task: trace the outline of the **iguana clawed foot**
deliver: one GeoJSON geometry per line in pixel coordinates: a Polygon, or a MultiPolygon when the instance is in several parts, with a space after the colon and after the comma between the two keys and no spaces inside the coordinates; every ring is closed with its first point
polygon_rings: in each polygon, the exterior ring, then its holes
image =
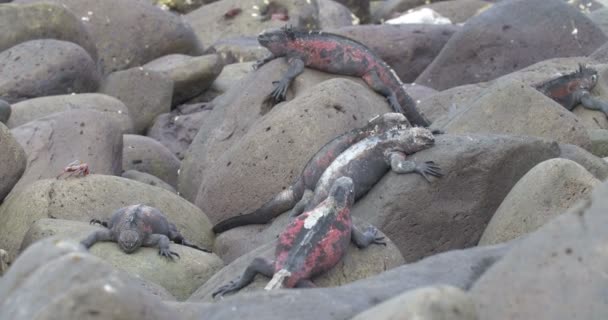
{"type": "Polygon", "coordinates": [[[180,258],[179,254],[170,250],[169,248],[160,248],[159,251],[159,255],[166,257],[173,261],[174,260],[173,255],[174,255],[178,258],[180,258]]]}
{"type": "Polygon", "coordinates": [[[437,165],[432,161],[427,161],[425,162],[417,165],[415,171],[421,175],[430,183],[430,179],[428,175],[429,175],[437,177],[442,177],[443,175],[439,166],[437,165]]]}
{"type": "Polygon", "coordinates": [[[388,244],[384,241],[385,237],[383,236],[378,236],[378,229],[372,226],[368,226],[365,231],[364,234],[366,236],[371,240],[370,244],[377,244],[386,246],[388,244]]]}
{"type": "Polygon", "coordinates": [[[106,221],[102,221],[97,219],[91,219],[90,222],[91,225],[98,224],[107,228],[108,228],[108,223],[106,221]]]}
{"type": "Polygon", "coordinates": [[[216,296],[223,297],[225,294],[234,292],[238,290],[239,288],[238,284],[240,279],[241,278],[238,278],[231,281],[227,284],[220,287],[215,291],[212,294],[212,298],[215,298],[216,296]]]}
{"type": "Polygon", "coordinates": [[[281,80],[279,81],[273,81],[274,88],[270,95],[273,99],[275,103],[278,103],[286,100],[286,93],[289,86],[289,83],[285,81],[281,80]]]}

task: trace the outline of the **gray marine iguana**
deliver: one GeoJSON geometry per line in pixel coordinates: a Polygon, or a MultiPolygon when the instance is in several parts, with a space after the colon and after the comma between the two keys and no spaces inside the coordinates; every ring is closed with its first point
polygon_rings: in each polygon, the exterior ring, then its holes
{"type": "Polygon", "coordinates": [[[596,70],[579,64],[579,69],[572,73],[561,76],[539,84],[533,85],[533,87],[569,110],[573,110],[577,105],[581,104],[588,109],[601,111],[608,116],[608,104],[597,99],[590,95],[590,91],[596,86],[598,79],[598,74],[596,70]]]}
{"type": "Polygon", "coordinates": [[[118,246],[126,253],[132,253],[141,246],[150,247],[158,246],[160,255],[173,260],[173,255],[179,257],[178,253],[171,251],[169,247],[170,241],[186,246],[206,252],[212,251],[197,246],[184,238],[173,223],[170,223],[164,214],[156,208],[141,204],[137,204],[121,208],[114,212],[109,222],[96,219],[90,221],[91,224],[99,224],[107,228],[103,230],[97,230],[80,242],[88,249],[98,241],[110,241],[117,242],[118,246]]]}
{"type": "Polygon", "coordinates": [[[344,176],[350,177],[354,181],[356,193],[355,201],[366,193],[390,170],[399,173],[417,173],[421,175],[429,182],[429,176],[442,177],[440,169],[432,160],[422,163],[406,160],[406,156],[428,148],[434,145],[434,136],[430,130],[422,127],[405,127],[396,125],[376,134],[370,135],[351,145],[340,153],[331,154],[331,160],[318,165],[315,159],[323,159],[325,146],[316,154],[295,184],[288,189],[280,193],[260,208],[251,213],[226,219],[214,226],[213,231],[217,233],[239,226],[250,224],[263,224],[287,210],[293,207],[291,215],[296,216],[304,210],[310,210],[321,202],[327,197],[330,187],[337,178],[344,176]]]}
{"type": "Polygon", "coordinates": [[[279,81],[273,82],[275,86],[269,97],[275,103],[285,100],[286,93],[292,81],[307,67],[330,73],[362,78],[372,89],[386,98],[391,108],[396,112],[404,114],[412,125],[428,127],[430,123],[419,111],[414,100],[407,94],[400,79],[387,63],[366,46],[352,39],[339,35],[318,31],[300,31],[294,30],[290,27],[285,27],[281,29],[262,33],[258,37],[258,42],[272,53],[263,59],[256,62],[253,67],[257,69],[266,63],[276,58],[285,57],[289,65],[287,72],[279,81]]]}
{"type": "Polygon", "coordinates": [[[212,228],[215,233],[220,233],[236,227],[251,224],[261,224],[269,222],[275,217],[288,210],[292,209],[305,193],[311,193],[320,177],[328,166],[343,152],[355,143],[372,135],[381,134],[390,128],[400,125],[406,125],[407,123],[405,116],[399,113],[388,113],[375,117],[369,120],[367,124],[344,133],[331,140],[322,147],[311,157],[294,183],[288,188],[277,195],[258,209],[250,213],[233,217],[220,222],[212,228]]]}
{"type": "Polygon", "coordinates": [[[220,287],[212,293],[213,298],[237,291],[251,283],[258,273],[272,279],[264,289],[269,290],[282,288],[305,287],[315,287],[310,279],[331,269],[340,261],[346,252],[351,240],[360,248],[364,248],[372,244],[379,244],[386,245],[382,237],[377,235],[378,230],[371,226],[363,232],[353,225],[350,214],[350,210],[354,202],[355,193],[353,181],[347,177],[340,177],[333,182],[327,198],[313,209],[302,214],[292,221],[280,235],[276,246],[274,263],[262,258],[255,258],[240,277],[220,287]]]}

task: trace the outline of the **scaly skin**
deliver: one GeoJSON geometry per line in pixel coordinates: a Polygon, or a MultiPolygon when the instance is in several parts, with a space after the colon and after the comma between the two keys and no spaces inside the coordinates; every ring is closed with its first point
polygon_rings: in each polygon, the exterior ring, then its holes
{"type": "Polygon", "coordinates": [[[270,51],[271,55],[259,61],[254,65],[256,69],[269,61],[279,57],[285,57],[290,65],[286,74],[279,81],[275,81],[275,88],[270,97],[277,103],[284,100],[287,90],[293,79],[303,71],[304,67],[308,67],[330,73],[357,77],[361,77],[373,90],[386,97],[392,109],[396,112],[404,114],[413,125],[427,127],[431,124],[418,110],[415,102],[406,92],[401,81],[394,71],[379,57],[372,51],[364,45],[347,37],[324,32],[308,31],[296,31],[289,28],[284,28],[279,30],[263,33],[258,36],[258,42],[270,51]]]}
{"type": "Polygon", "coordinates": [[[419,173],[429,181],[429,175],[441,177],[440,168],[431,161],[420,163],[405,160],[406,156],[430,147],[434,144],[434,138],[432,132],[427,129],[418,127],[408,128],[397,125],[388,127],[362,139],[346,148],[342,147],[340,153],[332,153],[330,161],[325,161],[320,164],[314,159],[323,159],[324,152],[318,152],[313,159],[311,169],[311,179],[307,178],[306,169],[296,184],[290,188],[280,193],[259,209],[250,214],[230,218],[221,222],[214,227],[214,231],[220,232],[240,225],[266,223],[276,216],[292,207],[292,216],[296,216],[304,210],[310,210],[326,198],[330,188],[339,176],[348,176],[354,180],[357,200],[366,193],[391,169],[397,173],[419,173]],[[307,184],[305,190],[300,186],[301,180],[307,184]]]}
{"type": "Polygon", "coordinates": [[[396,113],[388,113],[376,117],[369,121],[365,126],[351,130],[333,139],[316,152],[314,156],[310,159],[295,182],[288,188],[277,195],[261,207],[250,213],[229,218],[220,222],[212,228],[215,233],[220,233],[236,227],[251,224],[263,224],[268,222],[282,213],[293,208],[307,191],[311,193],[323,173],[330,164],[344,151],[354,144],[370,136],[384,133],[390,128],[407,125],[407,120],[403,115],[396,113]]]}
{"type": "Polygon", "coordinates": [[[184,238],[173,223],[169,222],[164,214],[159,209],[139,204],[121,208],[114,212],[109,222],[92,219],[91,224],[98,223],[107,228],[107,229],[95,231],[80,243],[88,249],[95,243],[99,241],[110,241],[117,242],[122,251],[129,254],[135,251],[142,246],[151,247],[158,246],[160,255],[173,260],[173,256],[180,257],[176,252],[170,251],[169,246],[170,241],[171,241],[203,251],[210,252],[209,250],[201,248],[191,243],[184,238]]]}
{"type": "Polygon", "coordinates": [[[596,70],[580,65],[577,71],[548,81],[534,86],[538,90],[564,107],[569,110],[573,110],[577,105],[581,104],[588,109],[601,111],[608,116],[608,104],[592,97],[589,91],[593,89],[597,83],[598,78],[598,74],[596,70]]]}
{"type": "Polygon", "coordinates": [[[346,252],[350,241],[354,242],[359,248],[364,248],[373,243],[386,245],[382,237],[377,236],[378,229],[371,227],[364,232],[359,231],[352,223],[350,210],[354,202],[354,188],[353,181],[347,177],[341,177],[335,181],[327,198],[316,207],[294,219],[280,235],[275,253],[275,261],[271,262],[261,258],[256,258],[246,269],[242,276],[219,288],[212,295],[214,297],[237,291],[251,283],[258,273],[272,278],[265,289],[270,290],[282,288],[305,287],[315,287],[310,279],[331,269],[340,261],[346,252]]]}

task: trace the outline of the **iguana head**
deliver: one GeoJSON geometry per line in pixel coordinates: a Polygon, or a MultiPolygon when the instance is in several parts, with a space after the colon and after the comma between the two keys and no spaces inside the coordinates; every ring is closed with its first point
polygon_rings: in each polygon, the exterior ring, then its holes
{"type": "Polygon", "coordinates": [[[594,88],[597,83],[598,79],[598,72],[594,69],[588,67],[581,64],[579,64],[579,70],[575,73],[575,77],[581,80],[578,85],[579,89],[583,89],[588,91],[594,88]]]}
{"type": "Polygon", "coordinates": [[[270,51],[276,56],[281,56],[286,54],[288,47],[288,42],[295,40],[295,34],[293,30],[289,27],[284,28],[266,31],[258,35],[258,41],[261,45],[265,47],[270,51]]]}
{"type": "Polygon", "coordinates": [[[345,208],[343,207],[351,206],[354,202],[355,195],[354,190],[354,183],[350,177],[343,176],[337,179],[332,186],[329,195],[334,198],[338,207],[345,208]]]}
{"type": "Polygon", "coordinates": [[[120,232],[117,242],[120,248],[126,253],[132,253],[141,246],[143,240],[139,233],[135,230],[124,230],[120,232]]]}
{"type": "Polygon", "coordinates": [[[398,140],[398,144],[397,148],[401,151],[407,154],[412,154],[430,147],[434,145],[435,141],[435,138],[431,130],[423,127],[410,127],[408,128],[399,128],[391,129],[386,133],[388,138],[398,140]]]}

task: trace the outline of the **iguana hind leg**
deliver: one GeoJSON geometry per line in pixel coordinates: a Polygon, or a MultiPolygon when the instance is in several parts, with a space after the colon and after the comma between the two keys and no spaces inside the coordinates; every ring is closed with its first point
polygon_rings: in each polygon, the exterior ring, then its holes
{"type": "Polygon", "coordinates": [[[368,85],[372,89],[386,98],[391,108],[396,112],[403,114],[405,113],[397,98],[396,93],[383,83],[379,77],[376,71],[372,70],[361,77],[368,85]]]}
{"type": "Polygon", "coordinates": [[[255,277],[258,273],[270,278],[274,275],[274,269],[273,264],[269,261],[265,259],[259,257],[254,259],[241,276],[233,280],[227,284],[220,287],[212,293],[212,297],[220,296],[221,298],[224,294],[235,292],[248,285],[253,281],[255,277]]]}

